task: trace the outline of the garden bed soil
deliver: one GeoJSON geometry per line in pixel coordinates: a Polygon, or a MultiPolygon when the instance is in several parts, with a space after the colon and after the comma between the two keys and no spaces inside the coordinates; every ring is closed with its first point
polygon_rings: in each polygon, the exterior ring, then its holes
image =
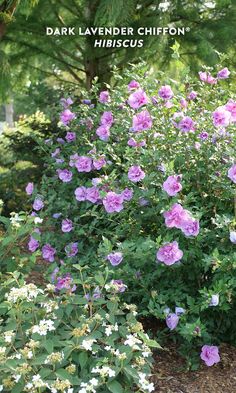
{"type": "Polygon", "coordinates": [[[236,348],[223,343],[220,347],[221,362],[211,367],[207,367],[203,363],[197,371],[184,371],[185,363],[184,359],[179,355],[178,355],[176,347],[172,345],[168,346],[167,350],[162,351],[158,351],[155,355],[154,371],[153,380],[155,387],[155,393],[236,393],[236,348]]]}

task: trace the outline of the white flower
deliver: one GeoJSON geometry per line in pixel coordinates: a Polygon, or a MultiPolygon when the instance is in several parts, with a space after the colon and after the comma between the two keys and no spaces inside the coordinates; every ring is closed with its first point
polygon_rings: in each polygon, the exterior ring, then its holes
{"type": "Polygon", "coordinates": [[[97,386],[98,384],[98,380],[94,378],[93,377],[89,384],[88,383],[82,382],[80,386],[81,387],[83,388],[81,389],[80,389],[78,393],[88,393],[86,392],[96,393],[96,389],[95,391],[94,386],[97,386]]]}
{"type": "Polygon", "coordinates": [[[54,323],[52,320],[45,320],[45,319],[40,321],[39,325],[34,325],[31,329],[32,333],[37,333],[42,336],[46,335],[48,330],[49,331],[55,330],[54,323]]]}
{"type": "Polygon", "coordinates": [[[114,325],[108,325],[105,330],[105,332],[106,336],[110,336],[111,335],[113,331],[118,331],[119,328],[117,323],[114,325]]]}
{"type": "Polygon", "coordinates": [[[8,348],[4,347],[0,347],[0,355],[5,355],[6,349],[8,348]]]}
{"type": "Polygon", "coordinates": [[[42,308],[43,307],[45,310],[46,308],[46,312],[49,313],[53,311],[58,309],[59,308],[57,302],[52,300],[47,301],[49,302],[45,302],[40,304],[42,308]]]}
{"type": "Polygon", "coordinates": [[[16,287],[11,288],[10,292],[9,293],[5,295],[8,301],[12,303],[16,303],[19,300],[23,300],[30,301],[36,298],[37,298],[38,294],[43,294],[43,290],[40,289],[35,286],[37,285],[31,284],[25,284],[25,285],[19,288],[14,288],[16,287]]]}
{"type": "Polygon", "coordinates": [[[3,385],[0,385],[0,391],[3,391],[3,385]]]}
{"type": "Polygon", "coordinates": [[[20,374],[16,374],[18,375],[13,375],[13,377],[16,383],[20,380],[21,376],[20,374]]]}
{"type": "Polygon", "coordinates": [[[107,366],[102,366],[101,368],[97,367],[92,369],[91,373],[96,373],[100,374],[103,378],[107,376],[111,377],[110,378],[115,376],[115,371],[109,367],[107,366]]]}
{"type": "Polygon", "coordinates": [[[27,383],[25,386],[25,387],[27,390],[31,390],[33,388],[33,384],[31,383],[27,383]]]}
{"type": "Polygon", "coordinates": [[[50,292],[54,292],[55,290],[55,285],[51,284],[47,284],[46,289],[46,290],[50,292]]]}
{"type": "Polygon", "coordinates": [[[35,217],[34,222],[36,224],[41,224],[43,221],[44,220],[39,217],[35,217]]]}
{"type": "Polygon", "coordinates": [[[98,384],[98,380],[96,378],[92,378],[90,381],[90,384],[93,386],[97,386],[98,384]]]}
{"type": "Polygon", "coordinates": [[[8,331],[4,332],[4,341],[8,343],[11,343],[14,337],[15,337],[15,333],[11,330],[12,331],[8,331]]]}
{"type": "Polygon", "coordinates": [[[110,325],[106,327],[105,332],[106,336],[108,336],[112,335],[112,326],[110,325]]]}
{"type": "Polygon", "coordinates": [[[20,222],[24,220],[18,215],[20,214],[14,212],[10,213],[11,216],[10,221],[13,227],[18,228],[20,227],[20,222]]]}
{"type": "Polygon", "coordinates": [[[92,346],[94,342],[97,342],[97,340],[93,339],[84,339],[82,342],[81,347],[88,351],[92,351],[92,346]]]}
{"type": "Polygon", "coordinates": [[[124,343],[124,345],[128,345],[129,346],[133,349],[140,349],[137,344],[142,344],[142,341],[138,339],[135,335],[130,334],[130,335],[127,336],[127,340],[124,343]]]}
{"type": "Polygon", "coordinates": [[[143,373],[138,373],[139,377],[139,384],[142,389],[148,392],[152,392],[155,388],[154,389],[154,385],[153,383],[149,383],[149,382],[146,378],[149,376],[143,373]]]}

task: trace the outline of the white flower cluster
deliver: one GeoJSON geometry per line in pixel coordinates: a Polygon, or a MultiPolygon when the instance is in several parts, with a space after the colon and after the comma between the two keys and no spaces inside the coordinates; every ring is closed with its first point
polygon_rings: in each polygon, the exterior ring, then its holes
{"type": "Polygon", "coordinates": [[[139,313],[135,310],[137,310],[137,306],[133,304],[130,304],[124,303],[124,308],[128,310],[135,316],[139,313]]]}
{"type": "Polygon", "coordinates": [[[32,284],[26,284],[23,286],[19,288],[14,288],[16,287],[11,288],[10,292],[7,294],[5,296],[8,302],[15,303],[19,301],[20,300],[26,301],[30,301],[36,298],[40,293],[43,294],[43,290],[40,289],[36,287],[36,285],[32,284]]]}
{"type": "Polygon", "coordinates": [[[25,386],[25,390],[29,392],[31,392],[42,387],[46,387],[47,385],[41,378],[39,374],[37,374],[32,377],[32,381],[26,384],[25,386]]]}
{"type": "Polygon", "coordinates": [[[86,392],[96,393],[95,387],[98,386],[98,380],[96,378],[92,378],[89,383],[82,382],[80,386],[82,388],[77,392],[80,393],[88,393],[86,392]]]}
{"type": "Polygon", "coordinates": [[[4,341],[7,343],[11,343],[13,340],[15,336],[15,333],[11,330],[9,331],[4,332],[4,341]]]}
{"type": "Polygon", "coordinates": [[[119,327],[118,329],[118,325],[117,323],[114,325],[106,325],[105,332],[106,336],[110,336],[111,335],[113,331],[118,331],[119,327]]]}
{"type": "Polygon", "coordinates": [[[139,384],[142,389],[147,392],[151,392],[154,391],[155,387],[154,389],[154,384],[149,382],[150,381],[146,378],[149,377],[144,373],[138,373],[139,377],[139,384]]]}
{"type": "Polygon", "coordinates": [[[49,355],[48,355],[44,363],[47,364],[51,364],[60,363],[64,358],[64,353],[62,352],[53,352],[49,355]]]}
{"type": "Polygon", "coordinates": [[[43,221],[44,220],[39,217],[35,217],[34,219],[34,223],[37,224],[41,224],[43,221]]]}
{"type": "Polygon", "coordinates": [[[46,290],[49,292],[55,292],[56,287],[54,286],[56,285],[51,284],[47,284],[46,286],[46,290]]]}
{"type": "MultiPolygon", "coordinates": [[[[68,388],[67,390],[63,390],[63,393],[73,393],[74,391],[74,389],[72,388],[68,388]]],[[[51,388],[48,386],[49,390],[50,389],[51,393],[58,393],[58,390],[55,388],[51,388]]]]}
{"type": "Polygon", "coordinates": [[[40,304],[42,308],[44,308],[46,311],[46,313],[51,313],[53,311],[58,309],[59,308],[57,302],[52,300],[50,300],[46,302],[40,304]]]}
{"type": "Polygon", "coordinates": [[[127,340],[124,343],[124,345],[128,345],[129,346],[134,350],[138,350],[142,349],[136,344],[142,344],[142,341],[139,339],[138,339],[136,334],[133,335],[131,334],[127,336],[127,340]]]}
{"type": "Polygon", "coordinates": [[[44,319],[40,321],[38,325],[34,325],[29,331],[26,332],[37,333],[42,336],[44,336],[46,335],[48,331],[52,331],[55,330],[54,323],[52,320],[46,320],[44,319]]]}
{"type": "Polygon", "coordinates": [[[115,376],[115,371],[109,367],[107,366],[103,366],[99,368],[98,366],[94,368],[91,371],[92,373],[96,373],[100,375],[103,378],[108,377],[106,376],[110,377],[110,378],[115,376]]]}
{"type": "Polygon", "coordinates": [[[7,349],[8,348],[0,346],[0,359],[4,357],[7,349]]]}
{"type": "Polygon", "coordinates": [[[10,221],[12,226],[16,228],[19,228],[21,226],[20,223],[21,222],[24,220],[18,215],[20,214],[13,212],[10,213],[11,216],[10,221]]]}
{"type": "Polygon", "coordinates": [[[84,339],[81,344],[81,347],[85,349],[87,351],[93,351],[92,346],[94,342],[98,342],[97,341],[96,339],[84,339]]]}
{"type": "Polygon", "coordinates": [[[118,350],[120,349],[115,349],[110,346],[106,346],[104,349],[107,351],[111,352],[111,354],[115,356],[119,359],[121,360],[125,360],[127,357],[126,353],[124,352],[122,353],[118,350]]]}

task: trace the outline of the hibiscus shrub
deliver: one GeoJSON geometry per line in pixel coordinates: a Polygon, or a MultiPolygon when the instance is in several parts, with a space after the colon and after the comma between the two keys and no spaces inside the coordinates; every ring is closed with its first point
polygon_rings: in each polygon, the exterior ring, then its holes
{"type": "MultiPolygon", "coordinates": [[[[0,293],[1,300],[0,357],[0,391],[18,393],[27,392],[54,392],[73,393],[100,392],[125,393],[137,391],[142,392],[150,392],[154,390],[153,384],[149,379],[151,367],[151,347],[158,348],[158,344],[144,333],[142,325],[136,318],[136,306],[123,303],[118,295],[120,288],[114,282],[109,284],[101,274],[98,282],[105,281],[99,297],[88,299],[81,294],[73,294],[74,288],[67,287],[59,296],[54,286],[50,284],[43,290],[32,284],[26,284],[17,272],[10,277],[6,277],[0,293]]],[[[90,279],[83,268],[80,283],[86,292],[86,283],[90,279]]]]}
{"type": "Polygon", "coordinates": [[[236,316],[235,297],[236,289],[235,266],[235,230],[234,201],[236,177],[235,142],[236,101],[231,88],[232,76],[227,68],[220,69],[216,77],[211,75],[212,70],[207,69],[199,73],[200,79],[191,80],[188,75],[182,84],[169,79],[159,71],[157,80],[143,70],[131,67],[124,76],[114,73],[115,88],[107,87],[107,91],[99,92],[99,87],[95,82],[89,100],[86,95],[80,106],[74,105],[72,98],[62,100],[64,107],[60,115],[61,131],[56,138],[45,141],[43,148],[47,152],[45,172],[40,190],[35,189],[33,184],[28,185],[28,194],[32,195],[34,213],[43,219],[41,238],[30,244],[30,250],[40,253],[49,264],[49,271],[56,283],[55,269],[59,277],[65,276],[75,278],[74,264],[87,265],[95,275],[109,265],[113,268],[114,279],[123,281],[126,286],[124,295],[127,302],[137,303],[140,316],[154,315],[158,320],[166,320],[166,327],[158,331],[159,337],[163,337],[162,332],[173,330],[173,337],[183,341],[186,355],[197,353],[200,345],[218,344],[222,340],[234,341],[236,337],[233,321],[236,316]]]}

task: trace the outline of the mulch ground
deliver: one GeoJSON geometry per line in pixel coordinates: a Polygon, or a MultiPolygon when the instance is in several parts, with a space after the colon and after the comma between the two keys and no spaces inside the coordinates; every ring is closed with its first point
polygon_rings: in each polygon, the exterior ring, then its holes
{"type": "Polygon", "coordinates": [[[172,345],[168,346],[167,350],[163,351],[158,351],[155,356],[153,381],[155,385],[155,393],[232,393],[236,393],[236,348],[222,343],[220,347],[221,362],[211,367],[208,367],[202,364],[198,371],[184,371],[185,363],[183,358],[177,353],[177,349],[172,345]]]}

